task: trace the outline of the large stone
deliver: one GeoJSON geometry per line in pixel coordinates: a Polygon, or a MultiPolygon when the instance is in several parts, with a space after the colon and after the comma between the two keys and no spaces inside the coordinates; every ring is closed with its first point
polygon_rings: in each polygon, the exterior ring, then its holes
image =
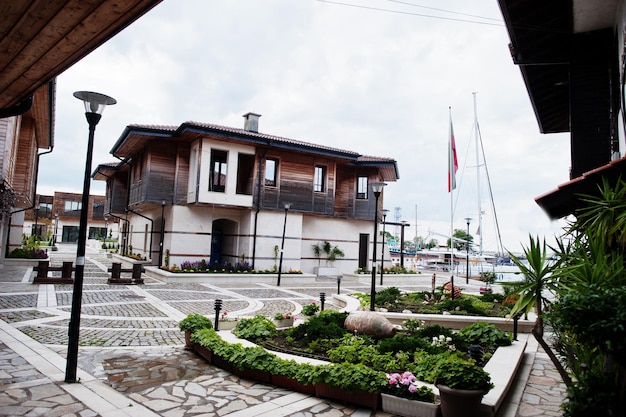
{"type": "Polygon", "coordinates": [[[368,335],[377,338],[389,337],[394,334],[395,329],[392,323],[385,317],[376,312],[368,311],[357,311],[349,314],[345,321],[345,326],[348,331],[368,335]]]}

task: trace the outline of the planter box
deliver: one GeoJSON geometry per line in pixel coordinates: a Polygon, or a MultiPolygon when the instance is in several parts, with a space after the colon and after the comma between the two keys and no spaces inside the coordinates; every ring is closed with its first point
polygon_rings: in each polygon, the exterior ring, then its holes
{"type": "Polygon", "coordinates": [[[332,267],[315,267],[315,272],[318,277],[338,277],[342,275],[340,271],[336,268],[332,267]]]}
{"type": "Polygon", "coordinates": [[[193,346],[193,350],[200,356],[206,360],[209,364],[213,364],[213,351],[205,347],[198,344],[194,344],[193,346]]]}
{"type": "Polygon", "coordinates": [[[185,330],[184,333],[185,346],[185,350],[193,350],[194,347],[192,341],[191,343],[191,338],[192,332],[188,330],[185,330]]]}
{"type": "Polygon", "coordinates": [[[273,321],[277,328],[293,327],[294,319],[292,318],[289,319],[277,320],[273,320],[273,321]]]}
{"type": "Polygon", "coordinates": [[[215,330],[231,330],[235,328],[238,322],[236,321],[218,321],[218,329],[215,330]]]}
{"type": "Polygon", "coordinates": [[[381,394],[382,402],[382,408],[385,412],[396,415],[406,417],[439,417],[440,413],[440,405],[407,399],[383,393],[381,394]]]}
{"type": "Polygon", "coordinates": [[[224,370],[232,373],[233,371],[233,366],[231,362],[227,359],[213,353],[212,356],[212,364],[224,370]]]}
{"type": "Polygon", "coordinates": [[[332,387],[324,383],[317,383],[315,387],[316,396],[322,398],[326,398],[338,401],[338,402],[347,403],[375,410],[378,409],[380,401],[380,394],[368,392],[351,392],[341,388],[332,387]]]}
{"type": "Polygon", "coordinates": [[[298,382],[296,379],[281,375],[272,375],[272,384],[278,387],[287,389],[291,391],[303,393],[308,395],[315,396],[315,385],[304,385],[298,382]]]}
{"type": "Polygon", "coordinates": [[[271,374],[266,371],[255,370],[249,369],[240,369],[236,367],[233,367],[233,373],[238,376],[242,378],[268,384],[271,383],[271,374]]]}

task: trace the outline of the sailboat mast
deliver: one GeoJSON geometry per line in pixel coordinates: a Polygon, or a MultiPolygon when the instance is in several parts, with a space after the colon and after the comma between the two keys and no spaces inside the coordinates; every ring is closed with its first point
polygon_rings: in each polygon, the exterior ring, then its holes
{"type": "Polygon", "coordinates": [[[479,247],[479,255],[483,255],[483,238],[482,234],[483,230],[482,223],[481,190],[480,177],[480,170],[481,166],[480,162],[479,135],[478,125],[477,108],[476,100],[477,92],[473,92],[474,119],[475,137],[476,178],[477,186],[477,207],[478,225],[479,247]]]}

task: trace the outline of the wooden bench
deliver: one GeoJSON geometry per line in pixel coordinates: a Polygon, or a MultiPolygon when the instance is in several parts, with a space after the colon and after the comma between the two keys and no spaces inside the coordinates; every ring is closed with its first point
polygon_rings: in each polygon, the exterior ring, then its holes
{"type": "Polygon", "coordinates": [[[37,272],[37,274],[34,279],[32,284],[72,284],[73,282],[72,273],[76,270],[73,266],[73,262],[69,261],[63,262],[62,267],[53,267],[49,265],[49,261],[39,261],[37,266],[33,267],[33,270],[37,272]],[[61,272],[61,277],[48,276],[48,272],[61,272]]]}
{"type": "Polygon", "coordinates": [[[112,263],[112,267],[107,270],[111,273],[111,276],[108,280],[108,284],[131,284],[135,285],[145,283],[141,276],[141,274],[146,271],[141,264],[133,264],[133,268],[122,268],[121,263],[112,263]],[[123,273],[132,273],[131,278],[122,278],[121,275],[123,273]]]}

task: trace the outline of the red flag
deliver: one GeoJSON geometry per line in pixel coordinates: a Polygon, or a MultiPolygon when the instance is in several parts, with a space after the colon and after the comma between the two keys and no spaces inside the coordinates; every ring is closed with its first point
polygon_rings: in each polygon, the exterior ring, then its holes
{"type": "Polygon", "coordinates": [[[456,173],[458,169],[458,165],[456,147],[451,116],[450,114],[450,134],[448,150],[448,192],[450,192],[456,188],[456,173]]]}

